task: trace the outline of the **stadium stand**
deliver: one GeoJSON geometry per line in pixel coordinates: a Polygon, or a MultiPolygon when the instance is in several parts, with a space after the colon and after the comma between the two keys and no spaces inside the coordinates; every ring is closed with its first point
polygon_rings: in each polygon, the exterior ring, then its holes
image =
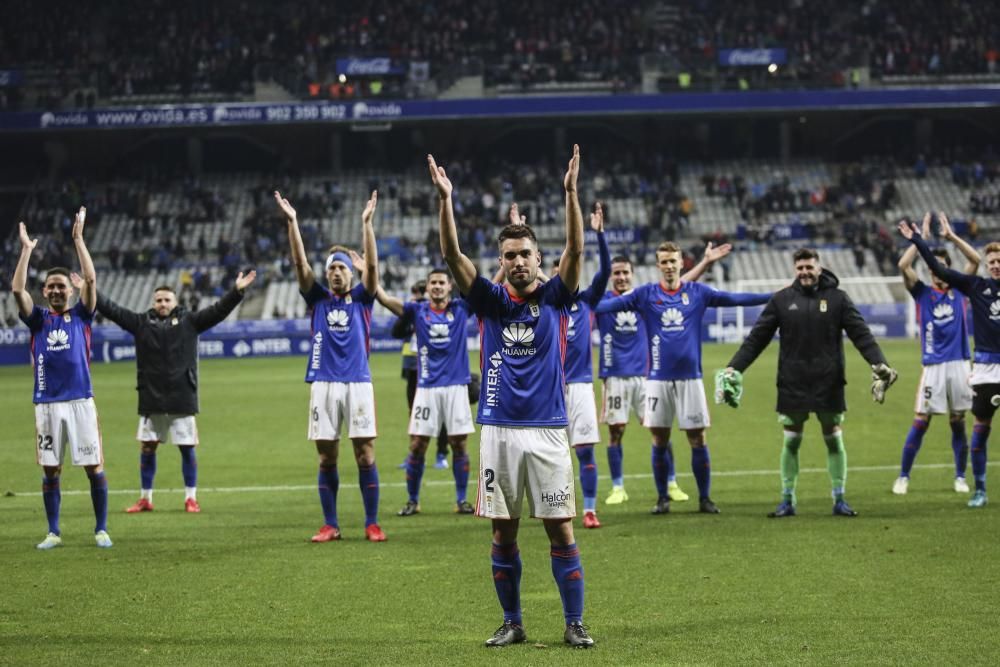
{"type": "MultiPolygon", "coordinates": [[[[641,166],[634,172],[600,168],[582,183],[583,202],[604,201],[609,229],[624,233],[612,242],[612,251],[633,257],[639,281],[656,280],[653,252],[660,240],[674,238],[682,244],[689,265],[699,256],[706,241],[734,241],[740,249],[709,279],[731,284],[754,279],[781,279],[788,276],[787,248],[805,243],[821,245],[824,262],[842,278],[896,274],[897,244],[891,226],[900,217],[919,219],[926,210],[943,209],[967,237],[1000,226],[998,212],[973,211],[969,193],[988,190],[995,173],[989,169],[978,190],[972,178],[965,186],[955,182],[954,169],[938,164],[917,171],[884,163],[838,165],[814,160],[785,162],[739,160],[700,164],[641,166]]],[[[68,183],[34,192],[25,202],[21,213],[41,242],[35,267],[71,264],[67,212],[82,201],[90,209],[91,247],[102,273],[102,287],[113,299],[132,309],[144,309],[155,284],[175,284],[188,305],[207,305],[217,298],[242,268],[257,266],[260,295],[248,300],[232,317],[244,310],[262,319],[301,317],[305,311],[288,264],[284,226],[273,209],[272,184],[259,174],[233,173],[152,183],[122,180],[103,184],[68,183]]],[[[303,235],[318,272],[330,242],[356,240],[359,216],[371,189],[380,188],[378,230],[384,282],[390,291],[405,297],[407,287],[439,263],[435,201],[422,168],[401,172],[366,170],[281,177],[277,186],[298,206],[303,235]]],[[[496,164],[492,170],[475,171],[469,162],[458,160],[452,170],[464,245],[477,250],[484,274],[493,272],[492,237],[514,197],[537,231],[543,250],[557,251],[563,234],[562,197],[548,185],[558,181],[557,166],[544,164],[496,164]]],[[[852,295],[866,303],[887,303],[902,296],[882,283],[852,289],[852,295]]],[[[5,239],[4,279],[8,280],[16,254],[16,228],[5,239]]],[[[8,292],[0,315],[8,326],[12,323],[8,292]]],[[[592,255],[587,259],[587,277],[596,269],[592,255]]]]}
{"type": "Polygon", "coordinates": [[[718,0],[702,2],[598,0],[570,1],[401,0],[372,6],[349,2],[269,2],[154,0],[138,11],[122,0],[113,0],[94,7],[58,0],[40,3],[21,0],[10,4],[0,31],[0,68],[21,73],[21,85],[0,89],[0,108],[87,108],[98,106],[251,100],[266,97],[339,99],[365,97],[402,98],[445,95],[465,77],[479,79],[466,93],[497,95],[651,92],[642,81],[657,80],[659,90],[806,88],[933,83],[996,84],[999,53],[994,31],[1000,12],[996,3],[938,3],[927,0],[852,0],[840,3],[748,3],[741,0],[718,0]],[[720,65],[720,50],[782,49],[781,68],[720,65]],[[378,64],[345,65],[348,58],[385,58],[378,64]]]}

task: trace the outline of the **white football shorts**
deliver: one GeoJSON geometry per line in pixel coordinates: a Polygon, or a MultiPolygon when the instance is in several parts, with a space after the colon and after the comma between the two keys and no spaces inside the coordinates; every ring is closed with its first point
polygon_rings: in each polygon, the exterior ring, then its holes
{"type": "Polygon", "coordinates": [[[645,410],[646,378],[639,376],[632,377],[609,377],[604,380],[602,421],[608,424],[619,425],[627,424],[629,420],[629,410],[633,411],[641,422],[644,418],[645,410]]]}
{"type": "Polygon", "coordinates": [[[37,463],[42,466],[54,467],[62,465],[66,446],[69,445],[72,464],[76,466],[94,466],[103,464],[102,443],[96,407],[93,398],[67,401],[35,404],[35,410],[37,463]]]}
{"type": "Polygon", "coordinates": [[[1000,364],[978,363],[974,363],[971,378],[969,382],[972,386],[983,384],[996,384],[1000,383],[1000,364]]]}
{"type": "Polygon", "coordinates": [[[418,387],[415,394],[408,434],[415,436],[433,437],[439,433],[443,424],[449,436],[467,435],[474,433],[474,429],[468,395],[467,385],[451,385],[443,387],[418,387]]]}
{"type": "Polygon", "coordinates": [[[569,424],[567,429],[570,446],[595,444],[600,442],[594,390],[592,382],[567,383],[566,396],[566,405],[569,424]]]}
{"type": "Polygon", "coordinates": [[[964,360],[954,360],[925,366],[917,389],[915,412],[923,414],[944,414],[971,410],[973,394],[970,382],[970,371],[969,362],[964,360]]]}
{"type": "Polygon", "coordinates": [[[522,514],[523,496],[527,493],[530,516],[543,519],[572,518],[576,515],[574,470],[565,428],[515,428],[482,424],[480,436],[480,464],[476,510],[478,516],[494,519],[519,519],[522,514]]]}
{"type": "Polygon", "coordinates": [[[644,425],[653,428],[670,428],[676,416],[680,430],[702,429],[710,427],[710,419],[704,386],[701,378],[693,379],[662,381],[658,380],[646,380],[646,407],[644,425]]]}
{"type": "Polygon", "coordinates": [[[141,442],[148,442],[169,443],[175,445],[193,446],[198,444],[198,434],[195,416],[191,415],[167,413],[160,413],[140,416],[136,439],[141,442]]]}
{"type": "Polygon", "coordinates": [[[369,382],[356,383],[326,382],[312,382],[310,389],[310,408],[308,438],[312,440],[339,440],[342,425],[346,421],[348,425],[348,437],[352,439],[367,439],[376,437],[376,418],[373,385],[369,382]]]}

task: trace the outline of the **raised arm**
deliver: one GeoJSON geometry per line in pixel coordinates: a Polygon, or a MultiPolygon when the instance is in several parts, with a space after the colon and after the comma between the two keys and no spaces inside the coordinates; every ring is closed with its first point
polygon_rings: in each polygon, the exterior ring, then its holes
{"type": "Polygon", "coordinates": [[[377,301],[395,315],[400,318],[404,311],[404,302],[400,299],[389,294],[385,290],[380,284],[377,289],[374,295],[377,301]]]}
{"type": "MultiPolygon", "coordinates": [[[[139,327],[143,316],[139,313],[124,308],[98,291],[96,308],[99,313],[128,332],[135,334],[139,327]]],[[[73,271],[70,276],[71,285],[78,291],[82,290],[84,282],[82,277],[73,271]]]]}
{"type": "Polygon", "coordinates": [[[277,204],[286,217],[287,223],[287,230],[292,262],[300,290],[303,294],[308,293],[315,283],[315,276],[305,250],[298,224],[296,211],[284,197],[276,190],[274,194],[277,204]]]}
{"type": "Polygon", "coordinates": [[[594,308],[594,312],[599,314],[631,310],[636,310],[638,307],[638,300],[637,291],[633,291],[621,296],[605,298],[594,308]]]}
{"type": "Polygon", "coordinates": [[[898,229],[903,237],[913,244],[931,272],[947,283],[966,294],[973,289],[976,277],[945,267],[936,258],[919,233],[909,221],[903,220],[898,225],[898,229]]]}
{"type": "Polygon", "coordinates": [[[462,252],[459,244],[452,203],[452,185],[446,174],[445,169],[437,165],[432,155],[428,155],[428,163],[431,179],[438,193],[439,199],[439,230],[442,255],[452,274],[461,294],[467,294],[478,273],[475,264],[462,252]]]}
{"type": "Polygon", "coordinates": [[[707,288],[708,296],[706,303],[710,306],[746,306],[761,305],[766,303],[771,299],[772,293],[747,293],[729,292],[707,288]]]}
{"type": "Polygon", "coordinates": [[[712,242],[708,242],[705,251],[701,260],[687,272],[681,276],[681,282],[695,282],[706,272],[711,265],[728,255],[732,249],[732,245],[728,243],[715,247],[712,242]]]}
{"type": "Polygon", "coordinates": [[[919,279],[917,274],[913,267],[913,263],[917,256],[917,248],[913,245],[909,245],[903,253],[900,258],[897,265],[900,270],[904,283],[905,288],[909,291],[913,289],[919,279]]]}
{"type": "Polygon", "coordinates": [[[968,261],[962,271],[969,275],[975,275],[981,262],[981,257],[977,251],[967,242],[954,232],[945,214],[939,213],[940,228],[942,237],[952,242],[959,250],[968,261]]]}
{"type": "Polygon", "coordinates": [[[560,278],[570,293],[574,293],[578,288],[581,269],[584,241],[583,217],[578,198],[577,183],[579,171],[580,155],[579,146],[574,143],[573,152],[564,179],[566,206],[566,245],[560,260],[560,278]]]}
{"type": "Polygon", "coordinates": [[[21,244],[21,250],[12,280],[12,292],[18,305],[19,313],[26,318],[31,314],[34,306],[33,300],[27,289],[27,273],[31,255],[33,250],[37,244],[37,239],[29,238],[25,224],[20,221],[19,226],[19,236],[21,244]]]}
{"type": "Polygon", "coordinates": [[[611,255],[604,232],[603,206],[599,201],[595,207],[595,211],[589,215],[591,227],[597,234],[599,262],[598,270],[593,277],[590,286],[583,292],[592,308],[598,304],[605,294],[611,271],[611,255]]]}
{"type": "Polygon", "coordinates": [[[248,274],[238,273],[233,289],[228,292],[214,304],[206,308],[196,311],[193,315],[193,322],[196,329],[199,333],[203,332],[221,322],[229,315],[242,300],[245,290],[255,280],[256,272],[252,269],[248,274]]]}
{"type": "Polygon", "coordinates": [[[377,245],[373,227],[373,219],[377,203],[377,191],[372,191],[371,195],[362,214],[362,245],[365,263],[365,269],[361,277],[362,283],[369,294],[374,296],[378,290],[379,282],[378,259],[377,245]]]}
{"type": "Polygon", "coordinates": [[[96,309],[97,301],[97,294],[96,273],[91,256],[83,238],[83,233],[85,222],[86,211],[85,207],[80,207],[75,217],[72,229],[72,236],[80,265],[83,284],[80,290],[80,300],[88,311],[92,312],[96,309]]]}

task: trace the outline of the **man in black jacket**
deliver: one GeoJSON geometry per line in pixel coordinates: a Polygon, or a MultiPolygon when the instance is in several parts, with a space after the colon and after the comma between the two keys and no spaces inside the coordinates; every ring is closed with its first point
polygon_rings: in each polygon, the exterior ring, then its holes
{"type": "Polygon", "coordinates": [[[251,270],[245,277],[242,272],[237,276],[234,287],[213,306],[193,312],[179,306],[174,288],[162,285],[154,290],[153,307],[145,313],[137,313],[122,307],[98,293],[97,309],[102,315],[133,335],[135,339],[139,422],[137,437],[141,444],[140,468],[141,496],[139,501],[125,510],[129,513],[153,511],[152,494],[158,444],[168,440],[179,447],[182,460],[182,470],[185,486],[185,511],[195,513],[201,511],[196,496],[197,465],[194,448],[198,441],[195,417],[199,410],[198,395],[198,336],[225,319],[242,300],[244,291],[255,280],[256,272],[251,270]]]}
{"type": "Polygon", "coordinates": [[[803,248],[793,254],[796,279],[790,286],[775,293],[723,374],[736,385],[741,381],[740,376],[769,344],[775,333],[780,331],[777,410],[784,429],[784,445],[781,458],[783,488],[782,501],[769,517],[788,517],[796,514],[795,488],[798,474],[798,453],[803,437],[803,426],[811,411],[816,413],[828,451],[828,466],[834,499],[833,514],[839,516],[857,516],[844,499],[847,464],[841,426],[846,408],[844,389],[846,383],[843,338],[844,331],[873,370],[873,397],[882,403],[885,391],[896,377],[864,320],[847,294],[838,288],[839,282],[834,273],[822,268],[816,250],[803,248]]]}

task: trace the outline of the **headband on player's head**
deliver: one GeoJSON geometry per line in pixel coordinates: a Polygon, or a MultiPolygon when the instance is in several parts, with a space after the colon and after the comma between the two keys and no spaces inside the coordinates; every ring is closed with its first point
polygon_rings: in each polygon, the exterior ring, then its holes
{"type": "Polygon", "coordinates": [[[349,269],[353,269],[353,265],[349,256],[342,252],[338,251],[331,254],[327,259],[325,265],[325,270],[330,270],[331,265],[336,261],[344,263],[349,269]]]}

